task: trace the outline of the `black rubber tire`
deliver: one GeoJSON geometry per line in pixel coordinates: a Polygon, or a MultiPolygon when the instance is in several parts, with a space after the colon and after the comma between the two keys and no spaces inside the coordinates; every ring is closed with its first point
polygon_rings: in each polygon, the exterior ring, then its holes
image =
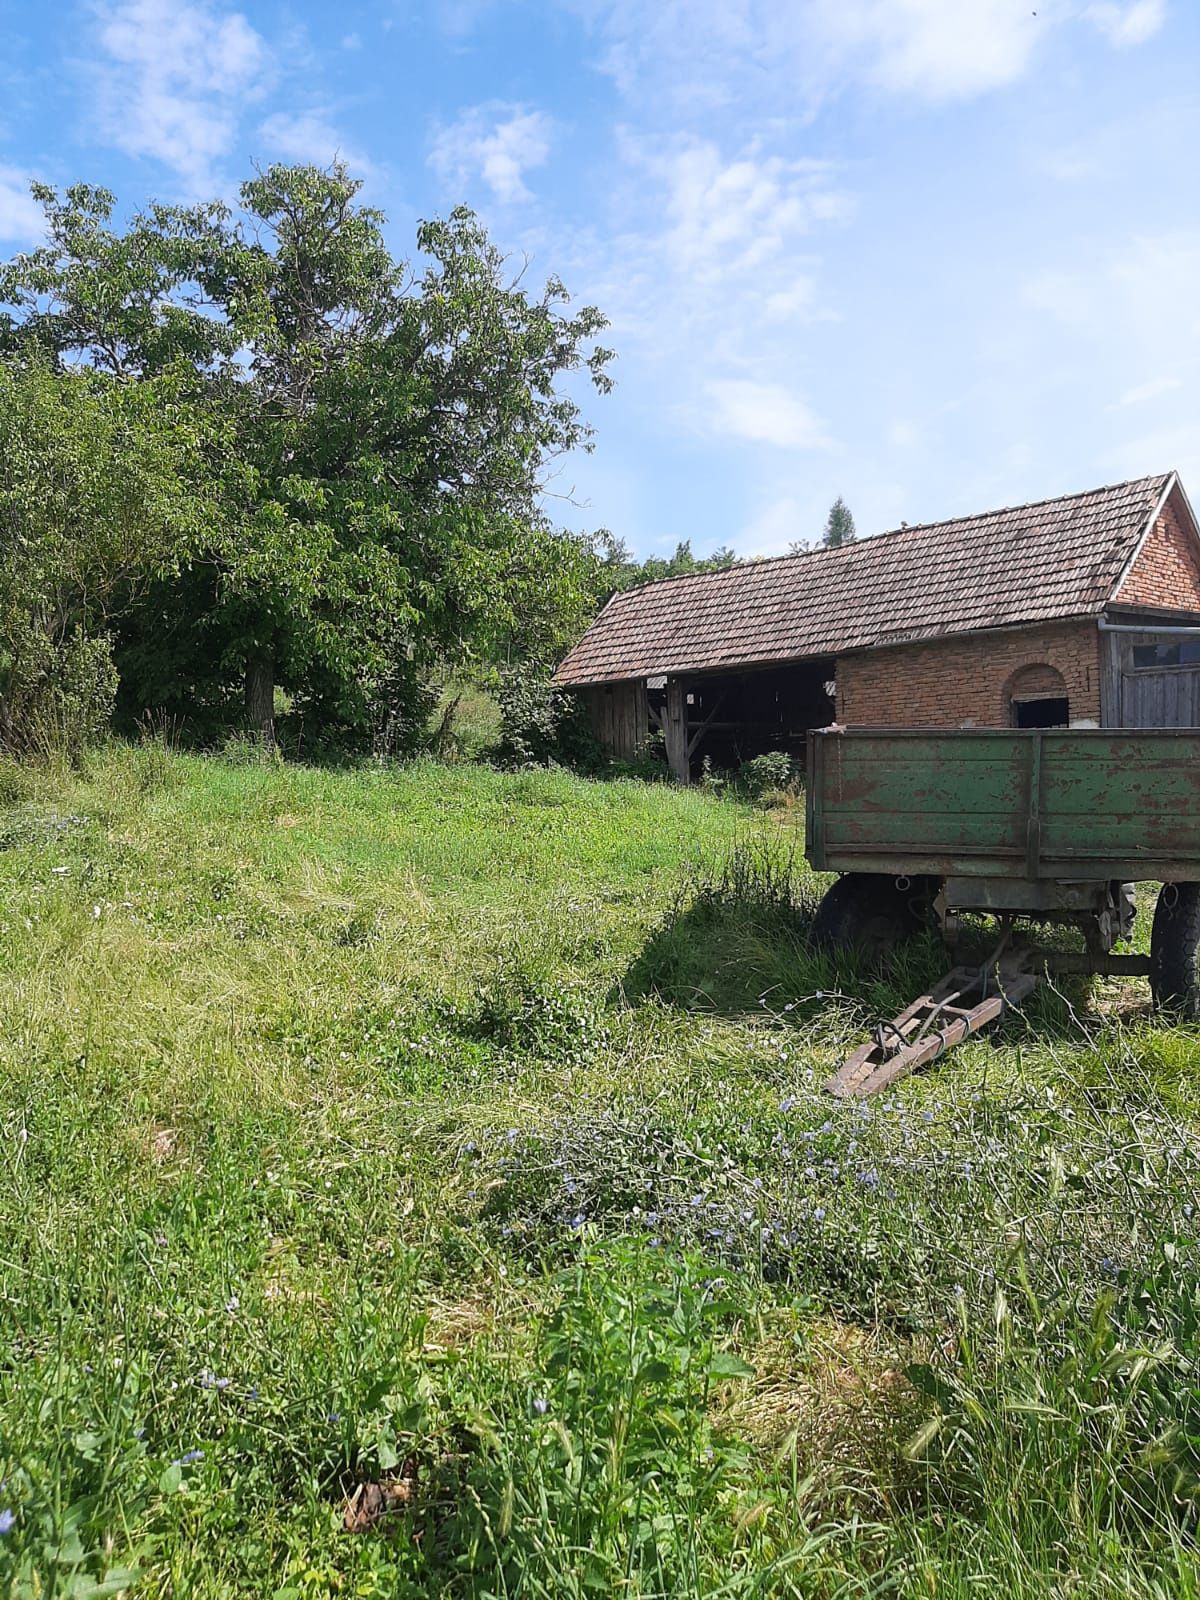
{"type": "Polygon", "coordinates": [[[850,873],[837,880],[824,895],[815,915],[812,931],[814,944],[831,952],[856,951],[872,963],[884,962],[897,945],[917,932],[923,923],[921,886],[911,883],[900,887],[896,879],[887,875],[850,873]]]}
{"type": "Polygon", "coordinates": [[[1151,991],[1156,1006],[1173,1011],[1188,1020],[1200,1020],[1200,883],[1163,884],[1156,906],[1151,935],[1151,991]]]}

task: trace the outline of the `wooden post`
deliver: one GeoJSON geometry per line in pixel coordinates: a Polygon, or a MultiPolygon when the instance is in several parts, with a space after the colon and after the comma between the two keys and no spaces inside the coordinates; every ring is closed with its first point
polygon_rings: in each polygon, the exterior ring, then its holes
{"type": "Polygon", "coordinates": [[[664,735],[668,767],[675,780],[684,785],[690,784],[690,763],[688,747],[687,708],[685,688],[682,680],[678,678],[669,678],[666,688],[666,702],[664,722],[664,735]]]}

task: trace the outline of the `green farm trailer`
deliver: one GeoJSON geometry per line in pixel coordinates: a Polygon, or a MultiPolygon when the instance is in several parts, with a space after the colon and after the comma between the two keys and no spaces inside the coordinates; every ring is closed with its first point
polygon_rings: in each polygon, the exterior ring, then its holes
{"type": "Polygon", "coordinates": [[[952,952],[959,946],[963,913],[998,918],[999,943],[981,965],[959,966],[897,1017],[882,1023],[828,1084],[837,1095],[870,1094],[937,1057],[1029,994],[1045,971],[1148,975],[1155,1002],[1200,1019],[1200,730],[917,730],[832,728],[809,737],[806,854],[814,869],[841,874],[819,906],[813,933],[827,948],[854,947],[877,959],[922,924],[936,923],[952,952]],[[1148,957],[1115,949],[1132,932],[1135,883],[1160,882],[1148,957]],[[1018,932],[1022,924],[1067,923],[1082,930],[1083,950],[1042,952],[1018,932]]]}

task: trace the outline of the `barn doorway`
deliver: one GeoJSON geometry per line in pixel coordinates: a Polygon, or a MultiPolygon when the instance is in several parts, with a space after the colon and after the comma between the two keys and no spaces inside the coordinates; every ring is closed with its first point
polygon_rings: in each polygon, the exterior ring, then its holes
{"type": "MultiPolygon", "coordinates": [[[[821,658],[735,672],[690,675],[680,681],[681,749],[677,757],[676,776],[682,781],[696,780],[707,762],[717,771],[733,771],[750,758],[773,751],[782,751],[800,763],[804,761],[808,730],[830,724],[835,714],[833,687],[835,661],[821,658]]],[[[667,729],[670,718],[667,676],[647,678],[648,709],[651,725],[667,729]]]]}

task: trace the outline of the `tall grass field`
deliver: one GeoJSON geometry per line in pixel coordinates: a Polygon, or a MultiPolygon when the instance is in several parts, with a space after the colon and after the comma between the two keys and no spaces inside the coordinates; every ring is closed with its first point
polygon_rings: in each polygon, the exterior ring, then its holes
{"type": "Polygon", "coordinates": [[[1043,992],[1003,1027],[870,1103],[841,1104],[820,1086],[865,1030],[939,973],[942,955],[918,943],[884,976],[841,968],[812,950],[807,930],[822,884],[805,866],[799,808],[771,812],[694,790],[462,765],[340,772],[184,755],[150,744],[109,748],[59,776],[0,766],[0,1593],[14,1596],[513,1597],[1186,1597],[1200,1594],[1199,1032],[1153,1015],[1143,986],[1110,982],[1043,992]]]}

